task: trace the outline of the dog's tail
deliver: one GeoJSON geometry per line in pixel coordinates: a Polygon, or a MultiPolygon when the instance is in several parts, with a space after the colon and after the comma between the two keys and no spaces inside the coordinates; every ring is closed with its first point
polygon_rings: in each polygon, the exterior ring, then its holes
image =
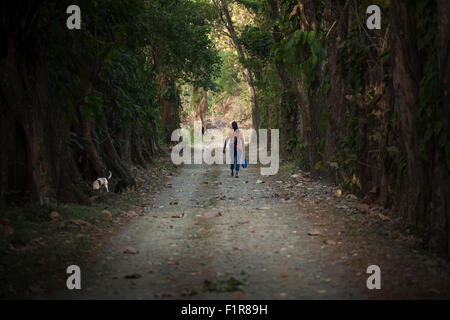
{"type": "Polygon", "coordinates": [[[111,179],[112,175],[112,173],[110,170],[109,173],[108,179],[111,179]]]}

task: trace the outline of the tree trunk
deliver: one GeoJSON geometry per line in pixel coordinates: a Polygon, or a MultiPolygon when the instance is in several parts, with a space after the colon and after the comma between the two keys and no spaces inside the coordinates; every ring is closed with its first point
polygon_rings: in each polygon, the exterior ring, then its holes
{"type": "MultiPolygon", "coordinates": [[[[227,4],[222,0],[213,0],[214,4],[220,12],[221,19],[224,24],[230,38],[238,54],[241,59],[245,59],[245,54],[237,36],[230,13],[227,4]]],[[[259,112],[256,93],[256,90],[253,83],[254,81],[254,77],[252,73],[248,68],[244,68],[245,81],[247,82],[250,97],[252,112],[252,125],[253,129],[258,130],[259,128],[259,112]]]]}
{"type": "MultiPolygon", "coordinates": [[[[433,210],[431,211],[432,219],[430,246],[440,251],[444,251],[450,257],[450,204],[448,196],[450,195],[450,165],[447,161],[447,156],[445,152],[445,146],[439,146],[439,138],[435,138],[435,142],[436,150],[433,161],[434,162],[431,181],[433,193],[432,198],[433,210]]],[[[439,78],[442,90],[442,100],[438,107],[437,114],[441,115],[442,119],[446,125],[446,132],[448,138],[450,135],[450,131],[449,127],[450,121],[450,66],[449,62],[450,50],[450,25],[449,21],[450,11],[450,3],[446,0],[438,0],[437,11],[438,15],[438,62],[439,78]]],[[[447,145],[449,143],[447,137],[447,145]]]]}
{"type": "MultiPolygon", "coordinates": [[[[30,189],[34,200],[43,199],[47,201],[88,202],[87,198],[80,188],[81,178],[73,160],[71,152],[68,146],[68,129],[63,126],[64,122],[60,110],[54,106],[50,98],[49,77],[45,61],[42,57],[38,37],[33,37],[16,30],[6,30],[7,40],[7,55],[0,60],[0,93],[7,107],[23,131],[26,145],[28,172],[30,179],[30,189]]],[[[30,25],[22,26],[20,20],[4,24],[6,28],[13,26],[26,29],[33,33],[37,32],[30,25]]],[[[9,18],[3,17],[6,22],[9,18]]]]}
{"type": "MultiPolygon", "coordinates": [[[[285,126],[278,122],[278,128],[280,129],[282,137],[282,144],[281,148],[283,152],[286,152],[288,147],[287,142],[292,139],[297,140],[297,130],[299,119],[298,114],[298,110],[300,110],[300,103],[299,97],[296,96],[297,92],[294,87],[293,77],[287,73],[286,68],[283,62],[278,61],[275,63],[278,76],[281,81],[281,86],[280,90],[282,91],[281,99],[278,107],[279,109],[279,113],[278,121],[281,121],[282,110],[286,108],[285,119],[289,125],[285,126]]],[[[275,0],[269,0],[271,10],[270,13],[273,20],[279,19],[280,13],[279,3],[275,0]]],[[[278,26],[274,25],[272,32],[273,42],[277,44],[281,42],[280,30],[278,26]]],[[[301,130],[301,135],[304,136],[306,130],[301,130]]]]}
{"type": "Polygon", "coordinates": [[[198,87],[194,85],[192,88],[192,95],[193,93],[191,104],[192,102],[195,112],[195,119],[198,120],[200,119],[202,127],[206,126],[205,125],[205,121],[207,109],[207,93],[206,89],[199,87],[198,87]]]}
{"type": "Polygon", "coordinates": [[[310,106],[309,98],[306,93],[302,80],[298,80],[293,74],[290,74],[290,79],[294,90],[298,105],[298,108],[300,112],[300,119],[299,123],[301,135],[305,146],[305,151],[307,152],[308,162],[307,166],[310,170],[314,164],[313,160],[312,147],[312,140],[310,136],[310,132],[308,130],[308,126],[311,125],[310,122],[309,112],[310,106]]]}
{"type": "Polygon", "coordinates": [[[131,140],[131,154],[133,163],[143,168],[146,168],[146,163],[142,155],[141,144],[142,146],[142,141],[140,141],[139,137],[143,137],[137,132],[138,128],[134,125],[132,129],[131,140]]]}
{"type": "Polygon", "coordinates": [[[110,135],[109,130],[107,126],[105,116],[102,114],[98,117],[99,127],[102,136],[101,141],[103,141],[101,145],[102,153],[103,154],[107,170],[113,172],[113,179],[118,179],[124,181],[125,184],[130,185],[134,184],[134,180],[130,172],[122,162],[115,148],[110,135]]]}
{"type": "Polygon", "coordinates": [[[81,153],[81,172],[84,178],[88,181],[106,175],[105,167],[101,160],[96,147],[93,141],[91,133],[92,127],[92,120],[83,115],[79,111],[79,124],[77,127],[77,133],[79,137],[83,139],[83,143],[84,149],[81,153]]]}
{"type": "Polygon", "coordinates": [[[329,107],[331,108],[331,119],[327,122],[326,129],[326,141],[324,155],[324,161],[328,162],[335,161],[334,157],[336,153],[338,141],[337,138],[338,133],[344,129],[344,119],[346,107],[345,94],[345,82],[341,75],[342,75],[342,68],[338,61],[340,52],[339,47],[339,43],[345,36],[347,32],[348,9],[344,9],[342,13],[342,8],[341,1],[331,1],[329,2],[332,7],[332,20],[337,22],[335,23],[334,28],[329,36],[333,38],[332,42],[328,50],[328,59],[327,68],[330,80],[330,90],[328,94],[329,107]]]}
{"type": "Polygon", "coordinates": [[[418,126],[416,116],[418,110],[417,103],[420,74],[419,68],[420,64],[417,46],[415,11],[415,6],[409,6],[401,1],[391,1],[391,43],[393,62],[393,78],[394,102],[399,118],[401,144],[406,154],[407,164],[407,172],[400,172],[395,206],[399,214],[403,216],[407,224],[417,226],[426,222],[425,211],[426,198],[425,193],[430,187],[425,182],[423,166],[419,158],[418,141],[418,126]]]}
{"type": "Polygon", "coordinates": [[[180,123],[180,119],[178,106],[176,100],[175,92],[176,88],[175,84],[173,80],[169,79],[164,75],[160,74],[157,80],[160,86],[160,91],[159,96],[160,102],[162,106],[162,114],[161,119],[162,125],[164,129],[164,136],[167,143],[171,143],[171,135],[173,131],[179,127],[180,123]]]}
{"type": "Polygon", "coordinates": [[[122,127],[119,134],[120,138],[120,147],[118,151],[118,154],[119,152],[121,158],[124,162],[131,163],[131,129],[129,126],[125,126],[123,127],[122,127]]]}
{"type": "Polygon", "coordinates": [[[15,120],[13,116],[4,105],[0,104],[0,150],[3,152],[0,152],[0,208],[4,205],[11,205],[23,199],[27,192],[29,187],[29,181],[27,173],[27,155],[25,147],[25,141],[23,133],[20,127],[15,120]]]}

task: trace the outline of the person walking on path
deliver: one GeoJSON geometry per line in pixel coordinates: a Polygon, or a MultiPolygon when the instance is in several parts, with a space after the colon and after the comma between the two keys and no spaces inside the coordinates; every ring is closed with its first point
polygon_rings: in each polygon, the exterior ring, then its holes
{"type": "Polygon", "coordinates": [[[231,175],[233,178],[234,174],[234,169],[236,172],[235,177],[238,178],[239,176],[239,169],[242,162],[243,149],[245,145],[244,140],[243,134],[238,128],[237,122],[233,120],[231,130],[229,131],[226,139],[224,144],[223,153],[225,153],[227,143],[229,142],[230,147],[231,175]]]}

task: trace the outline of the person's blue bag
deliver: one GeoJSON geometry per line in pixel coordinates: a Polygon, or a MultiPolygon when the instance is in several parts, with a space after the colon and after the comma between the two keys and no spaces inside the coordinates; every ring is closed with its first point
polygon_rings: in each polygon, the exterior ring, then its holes
{"type": "Polygon", "coordinates": [[[247,162],[245,157],[243,160],[242,167],[245,168],[247,167],[247,162]]]}

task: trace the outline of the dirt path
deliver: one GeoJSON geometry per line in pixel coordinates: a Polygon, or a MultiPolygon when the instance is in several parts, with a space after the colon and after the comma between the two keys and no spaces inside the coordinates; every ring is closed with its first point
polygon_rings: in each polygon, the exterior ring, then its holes
{"type": "Polygon", "coordinates": [[[297,208],[276,198],[269,184],[256,184],[260,172],[255,168],[241,170],[241,178],[230,178],[228,166],[191,166],[184,167],[178,176],[172,178],[158,196],[153,205],[144,210],[145,215],[135,219],[116,237],[112,239],[105,249],[96,259],[97,263],[91,268],[82,271],[82,291],[63,291],[60,297],[89,299],[93,298],[148,299],[163,298],[174,299],[232,299],[236,298],[251,299],[359,298],[365,297],[365,281],[359,287],[351,287],[340,274],[331,272],[327,267],[330,251],[322,249],[320,241],[315,241],[308,233],[313,227],[297,208]],[[138,250],[137,254],[123,253],[125,247],[138,250]]]}
{"type": "Polygon", "coordinates": [[[415,238],[397,231],[383,210],[360,202],[354,197],[335,195],[336,187],[294,172],[285,165],[275,177],[260,176],[258,168],[253,166],[241,170],[240,178],[231,177],[228,165],[185,165],[154,195],[154,203],[144,208],[143,215],[135,218],[107,243],[103,251],[96,256],[94,262],[79,261],[82,268],[82,291],[63,290],[52,297],[68,299],[351,299],[384,298],[450,298],[450,269],[447,263],[408,245],[415,238]],[[382,272],[382,290],[368,290],[366,285],[368,265],[379,265],[382,272]],[[319,235],[310,235],[313,230],[319,235]]]}

